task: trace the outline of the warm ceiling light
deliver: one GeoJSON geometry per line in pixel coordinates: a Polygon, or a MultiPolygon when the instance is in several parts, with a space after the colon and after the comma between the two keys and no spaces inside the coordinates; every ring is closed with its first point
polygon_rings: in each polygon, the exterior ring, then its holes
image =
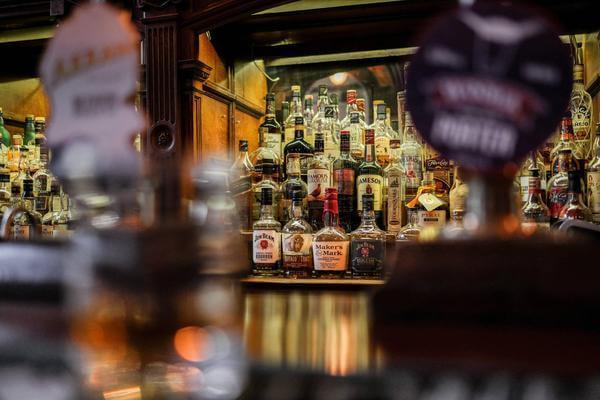
{"type": "Polygon", "coordinates": [[[345,83],[348,77],[348,73],[344,72],[339,72],[334,74],[329,77],[330,80],[334,85],[339,86],[345,83]]]}

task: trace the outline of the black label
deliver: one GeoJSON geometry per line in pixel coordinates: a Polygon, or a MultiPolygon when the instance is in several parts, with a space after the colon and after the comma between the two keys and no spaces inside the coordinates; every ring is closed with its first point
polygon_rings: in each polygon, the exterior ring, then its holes
{"type": "Polygon", "coordinates": [[[376,240],[353,240],[351,244],[351,267],[353,272],[363,274],[376,274],[381,272],[383,268],[383,263],[385,252],[385,242],[376,240]]]}

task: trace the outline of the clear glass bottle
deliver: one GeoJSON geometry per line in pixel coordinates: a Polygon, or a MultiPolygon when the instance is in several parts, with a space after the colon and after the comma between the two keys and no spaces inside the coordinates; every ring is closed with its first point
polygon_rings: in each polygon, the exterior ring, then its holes
{"type": "Polygon", "coordinates": [[[546,171],[544,161],[541,155],[538,151],[531,151],[523,164],[520,173],[519,180],[521,191],[521,199],[523,204],[528,201],[529,196],[528,185],[532,169],[538,169],[540,176],[541,194],[544,199],[546,196],[546,186],[547,188],[546,171]]]}
{"type": "Polygon", "coordinates": [[[385,259],[386,247],[386,237],[385,232],[378,228],[375,219],[375,215],[373,209],[374,196],[371,194],[364,194],[362,198],[363,210],[362,220],[358,228],[350,233],[351,248],[350,255],[350,266],[353,277],[362,278],[381,278],[383,274],[383,268],[385,259]]]}
{"type": "Polygon", "coordinates": [[[326,188],[331,187],[331,164],[324,154],[324,141],[321,133],[317,133],[315,139],[314,158],[309,166],[307,178],[308,190],[307,202],[308,204],[308,221],[317,231],[323,227],[323,211],[326,188]]]}
{"type": "Polygon", "coordinates": [[[338,127],[338,131],[335,132],[336,138],[339,139],[339,127],[340,123],[339,112],[339,98],[337,94],[338,93],[332,93],[329,97],[330,105],[333,107],[334,111],[334,118],[336,123],[338,127]]]}
{"type": "Polygon", "coordinates": [[[9,171],[3,168],[0,172],[0,221],[6,209],[10,207],[11,201],[10,176],[9,171]]]}
{"type": "Polygon", "coordinates": [[[460,215],[464,215],[466,212],[466,201],[468,194],[468,185],[463,181],[462,176],[462,167],[456,165],[454,175],[454,181],[449,193],[449,208],[451,220],[453,215],[459,215],[455,214],[457,211],[461,213],[460,215]]]}
{"type": "Polygon", "coordinates": [[[34,193],[37,197],[41,194],[48,194],[51,188],[51,184],[53,177],[52,173],[47,169],[48,163],[48,148],[44,147],[40,149],[39,157],[39,167],[37,171],[33,174],[34,188],[34,193]]]}
{"type": "Polygon", "coordinates": [[[366,100],[363,98],[357,98],[356,103],[359,114],[361,125],[365,127],[365,130],[368,125],[366,121],[367,121],[366,114],[366,100]]]}
{"type": "Polygon", "coordinates": [[[275,116],[275,96],[272,92],[265,96],[265,103],[266,107],[264,120],[258,128],[259,138],[259,148],[250,154],[250,159],[255,169],[257,169],[255,179],[260,179],[261,170],[260,169],[260,163],[263,158],[271,158],[275,164],[274,176],[279,182],[279,168],[281,164],[281,158],[283,146],[282,143],[282,128],[275,116]]]}
{"type": "Polygon", "coordinates": [[[253,166],[250,160],[248,153],[248,140],[239,140],[238,149],[238,155],[235,161],[229,170],[230,182],[234,182],[243,179],[250,178],[253,170],[253,166]]]}
{"type": "Polygon", "coordinates": [[[304,96],[304,109],[303,114],[306,126],[305,129],[305,137],[307,142],[313,146],[314,146],[314,135],[312,129],[312,122],[315,116],[314,107],[313,96],[308,94],[304,96]]]}
{"type": "Polygon", "coordinates": [[[560,126],[560,141],[552,150],[550,156],[552,163],[552,175],[558,174],[558,165],[559,155],[562,150],[567,149],[571,151],[572,157],[572,161],[578,171],[583,171],[584,163],[584,153],[580,146],[574,141],[574,137],[572,121],[570,109],[568,109],[563,116],[560,126]]]}
{"type": "Polygon", "coordinates": [[[578,45],[575,52],[576,56],[575,64],[573,67],[573,86],[570,103],[570,107],[572,115],[574,132],[574,139],[583,152],[585,159],[589,158],[591,148],[592,126],[592,115],[593,105],[592,98],[585,88],[584,83],[584,71],[582,50],[578,45]]]}
{"type": "Polygon", "coordinates": [[[544,232],[550,230],[550,212],[544,201],[541,186],[541,177],[540,171],[536,168],[531,168],[529,171],[530,174],[528,178],[529,180],[527,185],[528,189],[528,198],[522,209],[522,214],[521,227],[523,232],[527,235],[531,235],[540,232],[544,232]]]}
{"type": "Polygon", "coordinates": [[[23,190],[20,203],[25,210],[17,212],[14,217],[14,234],[13,238],[17,240],[28,240],[37,237],[41,232],[41,220],[42,216],[35,209],[35,197],[33,193],[33,181],[29,178],[24,180],[23,185],[23,190]]]}
{"type": "MultiPolygon", "coordinates": [[[[262,179],[252,187],[253,194],[252,213],[253,223],[258,221],[262,207],[261,203],[262,189],[265,188],[271,188],[272,202],[278,206],[281,195],[280,186],[273,180],[272,175],[273,164],[272,160],[264,159],[262,164],[263,170],[262,179]]],[[[278,207],[274,207],[273,213],[275,219],[278,219],[278,207]]]]}
{"type": "Polygon", "coordinates": [[[356,171],[359,164],[353,158],[350,152],[350,136],[348,131],[342,130],[340,134],[340,157],[333,162],[332,171],[332,187],[336,188],[338,196],[339,216],[340,224],[346,232],[350,232],[358,225],[359,221],[355,212],[356,206],[356,171]]]}
{"type": "Polygon", "coordinates": [[[397,234],[400,230],[403,224],[403,220],[402,216],[404,206],[403,202],[404,198],[405,172],[400,162],[400,152],[401,142],[397,137],[390,140],[390,163],[384,170],[383,201],[383,207],[385,212],[386,230],[397,234]]]}
{"type": "Polygon", "coordinates": [[[385,118],[386,127],[388,134],[391,138],[399,138],[399,137],[398,133],[394,130],[392,126],[391,115],[391,109],[390,107],[386,107],[386,120],[385,118]]]}
{"type": "Polygon", "coordinates": [[[349,237],[339,225],[339,219],[337,199],[337,190],[334,188],[327,188],[326,193],[324,209],[324,227],[316,233],[313,239],[313,276],[320,278],[341,278],[345,276],[347,269],[349,246],[349,237]]]}
{"type": "Polygon", "coordinates": [[[247,140],[239,140],[239,153],[236,160],[229,170],[229,190],[232,198],[236,204],[236,208],[239,219],[240,229],[244,231],[250,230],[252,222],[251,216],[252,212],[252,178],[254,171],[253,166],[248,155],[248,144],[247,140]]]}
{"type": "Polygon", "coordinates": [[[567,201],[568,179],[568,172],[576,170],[572,162],[572,154],[570,149],[566,148],[560,150],[559,153],[557,165],[558,172],[548,181],[547,202],[550,212],[550,222],[552,224],[558,220],[561,210],[567,201]]]}
{"type": "Polygon", "coordinates": [[[600,123],[598,123],[596,129],[596,135],[594,141],[592,153],[593,157],[590,161],[587,168],[587,203],[592,213],[592,222],[600,225],[600,123]]]}
{"type": "Polygon", "coordinates": [[[273,211],[273,189],[265,186],[261,189],[261,208],[259,220],[254,223],[253,228],[252,246],[253,262],[252,274],[260,276],[272,276],[280,274],[281,258],[281,224],[274,218],[273,211]]]}
{"type": "Polygon", "coordinates": [[[12,136],[12,145],[9,149],[7,153],[7,166],[10,172],[11,182],[15,181],[16,178],[19,174],[20,168],[19,170],[20,165],[21,147],[23,147],[23,136],[16,134],[12,136]]]}
{"type": "Polygon", "coordinates": [[[285,146],[284,153],[283,164],[287,172],[287,159],[290,154],[298,154],[300,158],[300,169],[301,177],[305,183],[307,180],[307,175],[308,167],[313,157],[314,149],[304,138],[304,119],[301,117],[297,117],[295,123],[295,138],[285,146]]]}
{"type": "Polygon", "coordinates": [[[282,234],[283,272],[285,277],[300,278],[309,278],[312,273],[313,260],[312,251],[312,236],[313,230],[311,226],[303,217],[303,211],[304,193],[301,191],[294,191],[292,195],[292,201],[289,210],[289,220],[282,229],[282,234]]]}
{"type": "Polygon", "coordinates": [[[0,108],[0,148],[4,151],[6,151],[11,145],[11,137],[9,131],[5,128],[3,116],[3,111],[1,107],[0,108]]]}
{"type": "Polygon", "coordinates": [[[21,146],[20,150],[19,163],[19,169],[18,174],[14,180],[16,182],[21,186],[21,190],[24,191],[23,184],[24,180],[28,179],[32,179],[30,174],[29,163],[30,162],[29,157],[29,152],[27,146],[21,146]]]}
{"type": "Polygon", "coordinates": [[[385,225],[382,203],[383,187],[383,168],[377,163],[375,152],[375,147],[374,130],[369,127],[365,132],[365,152],[364,161],[358,166],[357,171],[356,183],[357,209],[358,219],[362,214],[362,196],[365,194],[374,194],[374,210],[377,223],[380,228],[384,229],[385,225]]]}
{"type": "Polygon", "coordinates": [[[398,233],[395,240],[402,242],[414,242],[418,241],[421,232],[421,228],[419,225],[419,218],[417,210],[413,208],[407,208],[407,218],[408,222],[398,233]]]}
{"type": "Polygon", "coordinates": [[[364,132],[366,128],[361,122],[358,111],[353,111],[350,115],[350,122],[347,128],[342,128],[342,130],[348,130],[350,137],[350,151],[353,158],[358,162],[362,162],[364,155],[364,132]]]}
{"type": "Polygon", "coordinates": [[[301,90],[299,85],[294,85],[291,87],[292,95],[292,99],[289,105],[290,109],[289,114],[285,120],[284,125],[284,140],[282,144],[283,149],[291,142],[295,139],[296,122],[299,117],[303,119],[303,111],[301,94],[301,90]]]}
{"type": "Polygon", "coordinates": [[[591,211],[583,202],[583,195],[581,181],[579,171],[568,171],[568,181],[567,200],[560,212],[559,216],[559,220],[571,219],[575,219],[587,221],[591,221],[591,211]]]}
{"type": "Polygon", "coordinates": [[[35,121],[34,115],[26,115],[25,122],[23,140],[25,146],[34,145],[35,137],[35,126],[34,119],[35,121]]]}
{"type": "Polygon", "coordinates": [[[357,90],[346,90],[346,109],[345,116],[340,122],[340,129],[349,129],[351,121],[351,113],[359,111],[356,104],[357,94],[357,90]]]}
{"type": "Polygon", "coordinates": [[[369,127],[375,130],[375,145],[377,161],[384,169],[388,165],[390,154],[390,141],[391,137],[386,123],[386,105],[383,103],[379,103],[375,111],[376,113],[376,121],[369,127]]]}
{"type": "Polygon", "coordinates": [[[319,85],[318,90],[318,96],[317,101],[316,112],[310,122],[310,126],[313,137],[313,145],[314,143],[314,135],[318,132],[323,132],[324,128],[325,120],[325,109],[329,104],[328,89],[326,85],[319,85]]]}
{"type": "Polygon", "coordinates": [[[41,224],[42,222],[41,233],[42,237],[49,238],[53,236],[53,221],[54,217],[58,215],[62,210],[62,202],[60,190],[60,187],[57,181],[53,181],[51,185],[50,200],[50,208],[48,212],[42,216],[41,224]]]}
{"type": "MultiPolygon", "coordinates": [[[[339,133],[339,124],[335,118],[334,107],[331,105],[324,105],[322,111],[319,110],[312,124],[313,133],[316,135],[318,133],[322,135],[324,140],[324,151],[325,155],[331,162],[337,158],[339,154],[338,141],[337,136],[339,133]]],[[[318,101],[321,105],[321,100],[318,101]]]]}
{"type": "Polygon", "coordinates": [[[300,155],[296,153],[289,153],[287,160],[287,169],[286,174],[287,178],[281,185],[281,198],[279,202],[279,221],[284,225],[288,220],[288,211],[291,205],[293,192],[298,190],[303,193],[304,204],[306,207],[306,199],[308,191],[308,186],[301,178],[300,155]]]}
{"type": "Polygon", "coordinates": [[[420,143],[417,142],[417,133],[409,113],[408,110],[405,115],[405,128],[403,142],[400,148],[402,164],[406,173],[405,200],[407,202],[411,201],[416,194],[423,178],[423,149],[420,143]]]}

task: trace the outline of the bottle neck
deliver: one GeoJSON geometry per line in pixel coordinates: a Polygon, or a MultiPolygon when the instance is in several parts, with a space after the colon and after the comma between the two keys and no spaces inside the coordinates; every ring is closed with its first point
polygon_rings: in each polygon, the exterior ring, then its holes
{"type": "Polygon", "coordinates": [[[299,94],[298,96],[294,95],[292,98],[292,101],[290,105],[291,110],[290,114],[294,116],[302,116],[302,111],[303,111],[301,98],[300,98],[299,94]]]}
{"type": "Polygon", "coordinates": [[[327,227],[338,227],[339,225],[339,214],[332,211],[325,211],[323,215],[324,225],[327,227]]]}
{"type": "Polygon", "coordinates": [[[539,204],[542,203],[541,192],[541,180],[539,176],[529,177],[528,182],[528,203],[535,203],[539,204]]]}
{"type": "Polygon", "coordinates": [[[261,205],[260,214],[260,219],[262,220],[269,219],[273,219],[273,208],[272,204],[268,204],[268,205],[263,204],[261,205]]]}
{"type": "Polygon", "coordinates": [[[411,226],[417,226],[418,224],[418,210],[417,210],[414,208],[407,208],[407,215],[408,225],[411,226]]]}
{"type": "Polygon", "coordinates": [[[414,127],[411,125],[407,125],[404,132],[404,142],[415,142],[416,140],[416,135],[414,127]]]}
{"type": "Polygon", "coordinates": [[[364,228],[370,228],[375,227],[375,213],[372,208],[368,209],[365,207],[363,210],[362,215],[361,226],[364,228]]]}
{"type": "Polygon", "coordinates": [[[292,201],[289,212],[289,217],[292,219],[301,219],[303,215],[302,202],[300,201],[292,201]]]}
{"type": "Polygon", "coordinates": [[[375,147],[374,143],[369,143],[365,145],[365,161],[368,162],[373,162],[375,159],[375,147]]]}
{"type": "Polygon", "coordinates": [[[288,160],[287,168],[286,170],[288,177],[299,177],[301,172],[300,165],[300,160],[297,158],[293,158],[288,160]]]}

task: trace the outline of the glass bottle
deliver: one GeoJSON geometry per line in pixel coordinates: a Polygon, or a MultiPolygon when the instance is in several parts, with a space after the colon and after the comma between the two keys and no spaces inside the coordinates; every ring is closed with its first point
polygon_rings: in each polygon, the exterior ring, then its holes
{"type": "Polygon", "coordinates": [[[310,122],[310,126],[313,136],[313,142],[314,140],[314,136],[318,131],[323,133],[325,122],[325,109],[329,104],[328,89],[326,85],[319,85],[318,89],[317,110],[313,118],[310,122]]]}
{"type": "Polygon", "coordinates": [[[241,179],[250,179],[253,170],[253,166],[250,160],[248,153],[248,140],[239,140],[238,149],[239,150],[237,159],[230,168],[229,171],[230,182],[235,182],[241,179]]]}
{"type": "Polygon", "coordinates": [[[281,224],[274,218],[273,211],[273,189],[268,187],[263,187],[261,190],[261,206],[260,217],[253,225],[252,251],[253,257],[253,265],[252,274],[260,276],[271,276],[280,274],[281,256],[281,224]]]}
{"type": "Polygon", "coordinates": [[[350,233],[351,248],[350,255],[350,266],[353,277],[368,278],[381,278],[383,273],[383,268],[386,250],[386,237],[385,232],[378,228],[375,219],[375,215],[373,209],[374,196],[371,194],[364,194],[362,198],[363,210],[362,220],[358,228],[350,233]]]}
{"type": "Polygon", "coordinates": [[[386,122],[386,106],[383,102],[377,105],[376,114],[376,120],[371,127],[375,132],[375,147],[376,151],[377,161],[384,169],[388,165],[390,154],[390,140],[392,137],[390,136],[386,122]]]}
{"type": "Polygon", "coordinates": [[[384,205],[386,225],[387,231],[395,233],[399,232],[402,226],[403,218],[402,220],[404,195],[405,172],[400,162],[400,152],[401,142],[397,137],[390,140],[390,163],[384,170],[383,201],[384,205]]]}
{"type": "Polygon", "coordinates": [[[585,88],[584,83],[584,71],[582,50],[578,45],[575,50],[576,58],[573,68],[573,87],[570,102],[570,107],[572,115],[574,132],[574,138],[576,142],[583,151],[583,154],[587,160],[590,150],[590,144],[592,133],[592,98],[585,88]]]}
{"type": "MultiPolygon", "coordinates": [[[[251,154],[250,158],[254,166],[260,165],[259,161],[265,158],[271,158],[275,163],[275,167],[274,175],[277,179],[279,175],[279,168],[283,145],[282,144],[282,128],[280,124],[276,119],[275,114],[275,95],[272,93],[268,93],[265,98],[265,103],[266,107],[264,120],[258,128],[259,136],[259,143],[260,147],[251,154]]],[[[259,179],[260,175],[255,178],[259,179]]],[[[260,170],[257,172],[260,174],[260,170]]]]}
{"type": "Polygon", "coordinates": [[[332,93],[329,97],[329,101],[331,106],[333,107],[333,111],[334,115],[333,117],[338,127],[338,129],[335,133],[337,139],[338,138],[339,132],[340,119],[339,118],[339,99],[337,93],[332,93]]]}
{"type": "Polygon", "coordinates": [[[9,131],[5,128],[3,116],[3,111],[1,107],[0,108],[0,147],[1,147],[3,151],[11,146],[11,137],[9,131]]]}
{"type": "Polygon", "coordinates": [[[321,133],[316,133],[315,140],[314,157],[309,167],[307,176],[308,192],[307,202],[308,204],[308,220],[313,227],[317,230],[323,228],[323,211],[326,188],[331,187],[331,164],[324,154],[324,141],[321,133]]]}
{"type": "Polygon", "coordinates": [[[366,129],[367,125],[366,118],[366,100],[363,98],[359,98],[356,100],[357,110],[359,112],[360,122],[361,120],[361,125],[366,129]]]}
{"type": "Polygon", "coordinates": [[[229,190],[232,198],[236,204],[237,213],[239,217],[240,229],[246,231],[251,229],[252,220],[251,216],[252,212],[252,177],[254,170],[248,154],[248,142],[245,140],[239,140],[239,152],[238,157],[232,166],[229,171],[229,190]]]}
{"type": "Polygon", "coordinates": [[[304,193],[301,191],[294,191],[292,195],[292,201],[289,210],[289,220],[282,229],[283,272],[286,277],[301,278],[309,278],[312,273],[313,258],[312,255],[312,236],[313,230],[311,226],[303,217],[303,211],[304,193]]]}
{"type": "Polygon", "coordinates": [[[353,158],[358,162],[362,162],[364,153],[364,131],[366,127],[361,123],[360,118],[358,112],[351,112],[350,117],[350,122],[348,127],[343,129],[348,129],[350,136],[350,151],[353,158]]]}
{"type": "Polygon", "coordinates": [[[356,104],[357,92],[356,90],[346,90],[346,109],[345,116],[340,122],[340,129],[349,129],[351,121],[351,113],[356,112],[358,109],[356,104]]]}
{"type": "Polygon", "coordinates": [[[59,189],[59,194],[61,207],[58,213],[54,213],[52,219],[52,238],[67,238],[71,236],[72,230],[71,224],[72,220],[71,216],[70,207],[69,197],[63,192],[59,189]]]}
{"type": "Polygon", "coordinates": [[[337,190],[334,188],[327,188],[326,193],[324,209],[324,227],[316,233],[313,239],[313,276],[321,278],[342,278],[346,274],[348,258],[349,244],[349,237],[339,225],[339,221],[337,197],[337,190]]]}
{"type": "Polygon", "coordinates": [[[11,201],[10,176],[8,170],[4,169],[0,171],[0,221],[6,209],[10,207],[11,201]]]}
{"type": "Polygon", "coordinates": [[[48,238],[53,236],[53,220],[56,215],[62,211],[62,200],[60,194],[60,187],[57,181],[53,181],[51,185],[50,200],[50,208],[48,212],[44,214],[41,221],[42,225],[41,232],[42,237],[48,238]]]}
{"type": "Polygon", "coordinates": [[[552,163],[552,175],[558,174],[558,165],[559,153],[564,149],[570,150],[572,155],[572,161],[576,169],[583,172],[584,164],[584,155],[582,150],[579,145],[575,143],[574,138],[573,128],[571,114],[570,110],[568,109],[563,116],[560,126],[560,141],[552,150],[550,156],[552,163]]]}
{"type": "Polygon", "coordinates": [[[304,140],[304,121],[302,117],[297,117],[295,123],[295,138],[284,147],[284,166],[286,166],[288,161],[287,159],[290,153],[298,154],[300,158],[300,171],[303,181],[306,183],[308,166],[312,159],[314,151],[313,146],[312,146],[304,140]]]}
{"type": "MultiPolygon", "coordinates": [[[[22,203],[21,186],[15,183],[11,183],[10,186],[11,195],[10,202],[10,208],[14,208],[21,207],[22,203]]],[[[13,220],[13,224],[10,228],[10,238],[13,239],[15,238],[15,225],[13,220]]],[[[15,218],[17,215],[15,213],[15,218]]]]}
{"type": "Polygon", "coordinates": [[[391,115],[391,109],[390,107],[386,107],[386,119],[385,117],[386,128],[388,132],[388,135],[392,138],[399,138],[399,137],[398,133],[394,130],[392,126],[391,115]]]}
{"type": "Polygon", "coordinates": [[[285,120],[284,127],[284,140],[282,144],[284,150],[286,146],[295,139],[295,131],[297,123],[297,118],[303,118],[303,112],[301,94],[301,90],[299,85],[294,85],[291,87],[292,93],[292,99],[290,103],[290,107],[289,114],[285,120]]]}
{"type": "Polygon", "coordinates": [[[430,227],[434,228],[437,230],[442,229],[447,220],[448,208],[448,204],[436,195],[436,188],[433,173],[431,172],[426,172],[421,185],[416,196],[407,206],[408,207],[417,209],[418,221],[419,226],[423,228],[430,227]]]}
{"type": "Polygon", "coordinates": [[[559,220],[571,219],[575,219],[587,221],[591,221],[591,211],[583,202],[583,198],[581,181],[579,171],[568,171],[568,183],[567,200],[560,212],[559,216],[559,220]]]}
{"type": "Polygon", "coordinates": [[[453,217],[453,215],[459,215],[455,212],[460,212],[461,217],[466,211],[466,200],[468,193],[468,185],[463,181],[462,176],[462,167],[456,165],[454,175],[454,181],[449,193],[449,208],[451,220],[453,217]]]}
{"type": "Polygon", "coordinates": [[[279,203],[279,221],[284,225],[288,220],[288,211],[292,201],[292,195],[294,191],[298,190],[302,192],[304,201],[305,203],[308,190],[308,186],[301,178],[300,159],[300,155],[296,153],[289,153],[287,161],[287,169],[286,174],[287,178],[281,185],[281,199],[279,203]]]}
{"type": "Polygon", "coordinates": [[[35,132],[34,115],[26,115],[25,122],[23,140],[24,145],[26,146],[33,145],[35,140],[35,132]]]}
{"type": "MultiPolygon", "coordinates": [[[[252,221],[254,222],[258,221],[260,215],[262,190],[264,188],[271,188],[272,201],[277,205],[279,204],[281,194],[279,185],[273,180],[272,175],[273,164],[272,160],[264,159],[262,165],[263,172],[261,181],[254,185],[252,189],[253,194],[252,211],[252,221]]],[[[274,207],[273,213],[275,219],[278,219],[278,207],[274,207]]]]}
{"type": "Polygon", "coordinates": [[[528,198],[522,209],[522,215],[521,228],[526,235],[531,235],[537,232],[541,232],[548,231],[550,227],[550,212],[544,201],[541,186],[541,177],[540,171],[536,168],[531,168],[529,177],[528,178],[528,198]]]}
{"type": "Polygon", "coordinates": [[[385,223],[382,209],[383,169],[376,161],[375,150],[374,130],[371,127],[365,130],[365,153],[364,160],[359,166],[357,170],[356,186],[357,206],[358,218],[362,213],[362,196],[365,194],[374,194],[374,210],[377,223],[380,228],[384,229],[385,223]]]}
{"type": "Polygon", "coordinates": [[[593,157],[590,161],[587,170],[587,203],[592,213],[592,222],[600,225],[600,123],[598,123],[596,129],[596,136],[594,140],[592,153],[593,157]]]}
{"type": "Polygon", "coordinates": [[[404,132],[405,124],[404,117],[405,119],[406,107],[406,98],[405,91],[399,91],[401,92],[397,92],[397,104],[398,126],[398,133],[402,133],[404,132]]]}
{"type": "MultiPolygon", "coordinates": [[[[290,102],[285,100],[281,102],[281,120],[280,125],[285,128],[285,122],[288,118],[290,114],[290,102]]],[[[280,154],[282,157],[283,146],[284,148],[285,142],[285,132],[283,129],[282,134],[281,145],[280,154]]]]}
{"type": "Polygon", "coordinates": [[[529,155],[524,163],[520,173],[519,181],[521,190],[520,194],[523,205],[528,200],[529,196],[528,185],[532,170],[537,169],[540,175],[541,194],[544,199],[546,196],[546,189],[547,185],[546,176],[546,171],[543,159],[541,155],[538,151],[531,151],[529,155]]]}
{"type": "Polygon", "coordinates": [[[24,210],[16,213],[14,217],[14,239],[21,240],[28,240],[38,236],[41,229],[41,216],[35,209],[35,197],[33,193],[33,181],[29,178],[24,180],[23,185],[23,189],[21,199],[21,204],[24,210]]]}
{"type": "Polygon", "coordinates": [[[43,215],[47,212],[50,206],[50,199],[49,199],[53,177],[52,173],[47,169],[48,161],[48,148],[44,146],[40,150],[39,167],[33,175],[34,189],[34,194],[36,197],[36,209],[43,215]]]}
{"type": "Polygon", "coordinates": [[[395,240],[402,242],[414,242],[418,241],[421,232],[421,228],[418,223],[419,219],[417,210],[413,208],[407,208],[407,218],[408,222],[398,233],[395,240]]]}
{"type": "Polygon", "coordinates": [[[314,146],[314,134],[312,130],[312,122],[315,116],[313,100],[313,96],[308,94],[304,96],[304,108],[303,115],[306,125],[305,129],[305,133],[306,141],[310,144],[314,146]]]}
{"type": "Polygon", "coordinates": [[[403,142],[400,149],[402,164],[406,173],[405,200],[407,202],[411,201],[416,194],[423,178],[423,150],[421,144],[418,143],[416,139],[416,131],[409,112],[407,111],[405,115],[405,129],[403,142]]]}
{"type": "Polygon", "coordinates": [[[27,146],[21,146],[20,150],[19,163],[19,169],[18,174],[14,180],[21,186],[23,192],[23,183],[25,179],[32,179],[30,174],[29,163],[30,162],[29,157],[29,152],[27,146]]]}
{"type": "MultiPolygon", "coordinates": [[[[36,117],[34,122],[35,130],[35,136],[34,143],[29,145],[30,155],[31,160],[30,165],[31,173],[34,174],[38,170],[40,162],[41,153],[42,149],[46,150],[48,155],[48,150],[47,139],[45,135],[45,129],[46,123],[44,117],[36,117]]],[[[34,184],[35,187],[35,181],[34,184]]]]}
{"type": "Polygon", "coordinates": [[[355,199],[356,187],[355,181],[358,164],[353,158],[350,151],[350,136],[348,131],[342,130],[340,134],[340,157],[333,162],[332,169],[332,187],[336,188],[338,195],[339,217],[340,224],[346,232],[352,231],[358,224],[355,211],[355,199]]]}
{"type": "Polygon", "coordinates": [[[558,220],[561,210],[567,201],[568,179],[568,171],[576,171],[571,159],[572,156],[570,148],[560,149],[557,163],[558,171],[548,182],[547,201],[550,212],[550,222],[552,224],[558,220]]]}
{"type": "Polygon", "coordinates": [[[20,158],[21,153],[21,149],[23,142],[23,136],[16,134],[12,136],[12,145],[9,149],[7,155],[7,166],[10,172],[11,178],[11,182],[13,182],[19,174],[20,158]]]}

